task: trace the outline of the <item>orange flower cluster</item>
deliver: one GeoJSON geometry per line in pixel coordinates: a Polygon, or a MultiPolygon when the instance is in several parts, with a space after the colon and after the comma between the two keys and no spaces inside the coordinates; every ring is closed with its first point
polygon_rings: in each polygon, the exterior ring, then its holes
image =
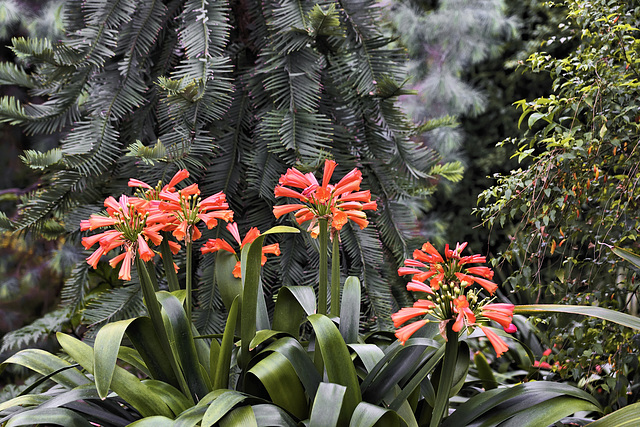
{"type": "MultiPolygon", "coordinates": [[[[240,251],[246,245],[252,243],[256,238],[260,236],[260,231],[255,227],[253,227],[248,231],[243,239],[241,239],[236,222],[227,224],[227,229],[231,234],[240,247],[240,251]]],[[[209,239],[201,249],[202,254],[215,252],[222,250],[235,254],[237,253],[232,246],[224,239],[219,238],[217,239],[209,239]]],[[[267,259],[265,255],[269,254],[280,255],[279,243],[269,245],[263,246],[262,251],[261,266],[265,264],[267,259]]],[[[241,277],[241,262],[238,260],[234,268],[233,273],[234,277],[239,278],[241,277]]]]}
{"type": "MultiPolygon", "coordinates": [[[[491,320],[501,325],[506,332],[513,333],[518,329],[512,324],[514,305],[490,303],[490,298],[479,299],[480,290],[471,286],[477,284],[491,295],[496,291],[497,285],[489,280],[493,278],[493,271],[485,266],[468,266],[468,264],[482,263],[486,262],[486,257],[478,255],[460,256],[467,243],[457,244],[453,251],[446,245],[444,258],[428,241],[418,250],[414,251],[413,258],[405,260],[405,266],[398,270],[399,276],[412,275],[412,279],[407,286],[408,291],[423,293],[427,299],[418,299],[413,307],[403,308],[391,316],[396,328],[412,319],[429,314],[439,320],[443,335],[447,324],[453,320],[452,331],[459,332],[466,328],[479,327],[489,340],[499,357],[508,350],[507,344],[492,330],[483,325],[491,320]]],[[[424,318],[396,330],[396,337],[404,344],[412,335],[429,321],[424,318]]]]}
{"type": "Polygon", "coordinates": [[[275,197],[288,197],[300,200],[304,203],[278,205],[273,208],[274,215],[278,218],[288,213],[295,212],[296,221],[300,224],[311,220],[308,230],[315,239],[319,233],[318,219],[326,217],[333,236],[335,232],[339,232],[346,223],[351,220],[363,229],[369,224],[364,210],[377,210],[376,201],[371,201],[370,190],[360,191],[360,185],[362,181],[362,173],[355,168],[334,185],[329,183],[337,164],[332,160],[325,160],[322,182],[320,184],[312,173],[305,174],[294,168],[290,168],[280,179],[274,191],[275,197]]]}
{"type": "MultiPolygon", "coordinates": [[[[187,170],[179,170],[167,185],[154,188],[144,182],[134,179],[129,180],[129,186],[142,188],[141,197],[130,197],[122,195],[118,201],[109,196],[104,203],[108,215],[93,215],[87,220],[81,221],[80,227],[83,232],[109,226],[107,231],[83,238],[82,243],[86,250],[98,243],[99,247],[86,260],[95,269],[101,257],[108,252],[122,246],[125,251],[111,259],[110,265],[114,268],[122,261],[118,277],[123,280],[131,280],[131,266],[137,253],[143,261],[150,261],[156,253],[149,247],[148,241],[157,246],[163,241],[159,231],[169,231],[178,240],[193,241],[202,236],[196,225],[200,221],[204,221],[208,228],[216,227],[218,218],[230,222],[233,218],[233,212],[229,210],[224,193],[218,193],[203,200],[199,198],[200,191],[195,183],[177,191],[175,186],[190,176],[187,170]]],[[[169,245],[174,255],[180,248],[179,243],[169,241],[169,245]]]]}

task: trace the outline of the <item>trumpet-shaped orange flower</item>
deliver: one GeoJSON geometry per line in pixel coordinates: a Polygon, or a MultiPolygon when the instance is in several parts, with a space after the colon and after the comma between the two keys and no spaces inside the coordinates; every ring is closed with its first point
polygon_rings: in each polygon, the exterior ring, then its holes
{"type": "MultiPolygon", "coordinates": [[[[517,328],[512,324],[514,305],[491,303],[491,297],[482,298],[480,294],[484,289],[492,296],[498,285],[490,281],[495,273],[487,266],[467,266],[473,264],[486,262],[486,257],[478,255],[460,256],[467,244],[457,244],[453,250],[446,244],[443,257],[428,241],[419,249],[414,251],[412,258],[405,260],[404,266],[397,269],[400,276],[410,276],[412,280],[407,285],[407,291],[420,292],[427,297],[419,300],[410,308],[404,308],[391,316],[396,327],[409,320],[418,317],[423,317],[422,321],[427,322],[434,318],[441,323],[440,331],[445,331],[447,323],[452,322],[451,327],[455,333],[481,326],[492,320],[501,325],[507,333],[517,332],[517,328]],[[428,314],[431,318],[423,318],[428,314]],[[473,287],[474,283],[480,287],[473,287]]],[[[482,328],[499,356],[508,349],[505,343],[490,329],[482,328]]],[[[403,344],[418,329],[419,321],[398,330],[396,335],[403,344]]]]}
{"type": "MultiPolygon", "coordinates": [[[[244,238],[241,239],[237,224],[234,222],[227,225],[227,229],[239,246],[240,250],[246,245],[252,243],[256,238],[260,236],[260,232],[256,227],[252,227],[246,234],[244,238]]],[[[236,255],[236,250],[224,239],[219,238],[217,239],[210,239],[202,246],[201,251],[203,254],[216,252],[220,250],[223,250],[236,255]]],[[[271,254],[278,256],[280,255],[279,243],[263,246],[262,250],[261,265],[265,264],[267,260],[266,255],[271,254]]],[[[241,264],[239,259],[234,268],[233,273],[234,277],[239,278],[241,277],[241,264]]]]}
{"type": "Polygon", "coordinates": [[[341,230],[344,225],[350,220],[363,229],[369,224],[365,211],[378,209],[376,202],[371,200],[370,190],[360,191],[360,185],[362,181],[362,173],[355,168],[334,185],[329,183],[337,164],[332,160],[325,160],[322,182],[318,182],[312,173],[305,174],[294,168],[290,168],[280,179],[274,191],[275,197],[287,197],[300,200],[302,203],[287,204],[275,206],[273,211],[276,218],[292,212],[296,212],[295,217],[299,224],[310,221],[308,230],[315,239],[319,233],[318,219],[326,218],[333,235],[341,230]]]}
{"type": "Polygon", "coordinates": [[[142,260],[147,261],[151,260],[155,254],[150,248],[147,242],[150,241],[154,244],[159,244],[163,238],[156,231],[164,226],[169,220],[168,215],[154,214],[149,211],[150,205],[146,203],[141,203],[140,199],[123,195],[117,201],[112,197],[108,197],[104,203],[108,216],[98,215],[91,215],[89,219],[81,221],[80,227],[82,231],[93,230],[97,228],[108,227],[113,227],[101,233],[85,237],[81,241],[86,250],[99,243],[98,247],[86,261],[95,269],[101,257],[108,252],[119,247],[123,247],[125,252],[111,259],[110,264],[114,269],[118,263],[122,262],[118,278],[125,280],[131,280],[131,266],[136,253],[142,260]]]}

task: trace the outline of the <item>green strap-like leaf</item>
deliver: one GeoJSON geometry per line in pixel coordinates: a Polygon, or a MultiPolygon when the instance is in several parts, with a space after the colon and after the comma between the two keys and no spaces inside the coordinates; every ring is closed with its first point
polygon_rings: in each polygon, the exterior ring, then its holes
{"type": "Polygon", "coordinates": [[[287,412],[275,405],[269,404],[252,405],[258,427],[269,427],[273,426],[288,427],[295,427],[298,425],[296,422],[287,412]]]}
{"type": "Polygon", "coordinates": [[[220,348],[213,382],[213,389],[216,390],[226,388],[228,387],[231,359],[233,347],[234,332],[236,327],[236,322],[239,304],[239,296],[236,296],[231,305],[220,348]]]}
{"type": "Polygon", "coordinates": [[[192,395],[196,402],[210,391],[207,386],[207,381],[203,376],[206,374],[199,361],[192,333],[191,323],[188,319],[183,306],[179,299],[167,292],[158,292],[156,296],[162,307],[162,314],[168,333],[171,348],[176,357],[179,362],[192,395]]]}
{"type": "Polygon", "coordinates": [[[260,279],[262,252],[262,246],[266,235],[277,233],[299,233],[298,229],[292,227],[282,226],[276,226],[263,233],[249,245],[244,247],[241,256],[241,265],[243,285],[241,304],[241,351],[239,357],[239,366],[245,369],[250,360],[249,345],[256,332],[256,325],[258,301],[258,294],[260,279]]]}
{"type": "Polygon", "coordinates": [[[498,384],[496,379],[490,366],[484,354],[480,352],[476,352],[474,356],[474,360],[476,367],[477,375],[482,382],[482,385],[485,390],[491,390],[496,388],[498,384]]]}
{"type": "Polygon", "coordinates": [[[519,314],[534,314],[534,315],[546,313],[561,313],[590,316],[598,318],[640,331],[640,318],[606,308],[593,306],[562,305],[552,304],[541,304],[539,305],[521,305],[515,306],[514,313],[519,314]]]}
{"type": "Polygon", "coordinates": [[[37,349],[27,349],[19,352],[4,361],[0,366],[0,373],[9,364],[15,364],[20,365],[39,373],[43,375],[49,375],[59,370],[64,369],[51,377],[52,380],[68,388],[74,388],[81,385],[90,383],[90,380],[75,368],[71,368],[71,364],[43,350],[37,349]]]}
{"type": "Polygon", "coordinates": [[[124,362],[134,367],[144,374],[145,376],[150,377],[150,373],[144,361],[138,351],[130,347],[120,346],[118,353],[118,358],[124,362]]]}
{"type": "Polygon", "coordinates": [[[165,382],[154,380],[143,380],[142,383],[153,393],[160,397],[164,401],[174,414],[176,416],[180,415],[183,411],[193,406],[190,400],[176,388],[165,382]]]}
{"type": "Polygon", "coordinates": [[[356,343],[358,338],[360,315],[361,295],[360,280],[356,277],[350,275],[345,282],[342,297],[340,312],[340,332],[347,344],[356,343]]]}
{"type": "Polygon", "coordinates": [[[344,401],[345,395],[347,390],[345,386],[333,383],[326,383],[324,382],[319,385],[317,393],[314,401],[309,423],[309,427],[331,427],[338,426],[339,418],[344,401]]]}
{"type": "MultiPolygon", "coordinates": [[[[458,332],[453,331],[451,322],[448,322],[446,331],[447,341],[445,344],[445,351],[439,377],[438,388],[436,393],[436,397],[431,419],[430,426],[435,427],[439,426],[442,419],[448,412],[449,399],[454,380],[459,352],[458,332]]],[[[405,389],[410,391],[408,384],[405,389]]]]}
{"type": "Polygon", "coordinates": [[[640,425],[640,403],[635,403],[617,410],[587,425],[587,427],[634,427],[640,425]]]}
{"type": "Polygon", "coordinates": [[[439,349],[434,352],[429,354],[427,362],[414,374],[410,380],[389,406],[390,409],[397,411],[403,403],[415,389],[433,370],[445,353],[445,347],[443,344],[439,349]]]}
{"type": "Polygon", "coordinates": [[[495,415],[494,408],[508,401],[515,402],[512,399],[520,398],[525,399],[525,408],[530,406],[527,398],[535,393],[542,395],[547,394],[549,399],[555,398],[564,395],[584,400],[594,405],[599,411],[599,404],[591,395],[580,389],[566,384],[546,381],[536,381],[517,385],[506,389],[496,389],[484,392],[473,397],[458,407],[452,415],[444,420],[443,427],[457,427],[462,425],[466,425],[488,413],[495,415]]]}
{"type": "Polygon", "coordinates": [[[29,426],[38,425],[45,422],[49,425],[57,425],[65,427],[92,427],[91,423],[80,415],[69,409],[63,408],[47,408],[39,409],[40,408],[20,413],[12,417],[6,425],[7,427],[18,426],[29,426]]]}
{"type": "Polygon", "coordinates": [[[0,403],[0,412],[12,407],[22,406],[23,407],[34,406],[38,406],[52,398],[42,394],[37,394],[35,395],[24,395],[18,396],[12,399],[0,403]]]}
{"type": "Polygon", "coordinates": [[[153,416],[149,417],[143,418],[128,425],[128,427],[174,427],[174,421],[170,418],[162,416],[153,416]]]}
{"type": "Polygon", "coordinates": [[[531,427],[546,426],[552,424],[573,413],[584,411],[600,411],[600,407],[588,401],[578,398],[570,396],[563,396],[545,401],[521,411],[500,425],[506,427],[531,427]]]}
{"type": "Polygon", "coordinates": [[[384,352],[378,346],[371,344],[349,344],[349,348],[351,348],[358,356],[364,365],[367,372],[369,372],[374,369],[377,363],[384,358],[384,352]]]}
{"type": "Polygon", "coordinates": [[[353,416],[349,425],[351,427],[371,427],[375,426],[384,427],[399,427],[405,425],[402,419],[393,411],[365,402],[361,402],[355,409],[353,416]]]}
{"type": "Polygon", "coordinates": [[[612,247],[611,249],[613,253],[624,259],[634,265],[635,267],[640,268],[640,256],[626,249],[621,248],[617,247],[612,247]]]}
{"type": "Polygon", "coordinates": [[[361,396],[360,389],[354,365],[347,347],[339,331],[331,320],[326,316],[319,314],[315,314],[308,317],[313,327],[316,337],[316,351],[320,350],[324,363],[328,378],[330,382],[343,385],[347,388],[339,420],[341,425],[347,424],[356,406],[361,400],[361,396]]]}
{"type": "MultiPolygon", "coordinates": [[[[116,366],[112,376],[111,389],[129,404],[137,410],[144,416],[161,415],[169,417],[173,415],[171,411],[158,395],[153,393],[134,375],[120,367],[116,366]]],[[[69,355],[89,372],[93,374],[94,361],[93,348],[71,336],[60,333],[57,333],[57,339],[61,346],[69,355]]]]}
{"type": "Polygon", "coordinates": [[[295,371],[310,399],[314,400],[318,387],[322,380],[321,376],[315,368],[315,366],[305,350],[296,339],[290,337],[286,337],[278,340],[267,347],[264,352],[274,351],[278,352],[288,359],[295,371]]]}
{"type": "Polygon", "coordinates": [[[152,320],[148,317],[140,317],[128,327],[126,332],[129,339],[144,361],[149,371],[151,378],[168,383],[179,388],[179,383],[168,357],[163,356],[161,341],[156,332],[152,320]]]}
{"type": "Polygon", "coordinates": [[[133,318],[109,323],[101,328],[96,337],[94,345],[94,366],[93,370],[96,387],[100,398],[104,399],[108,394],[114,370],[116,365],[116,361],[122,339],[129,325],[137,319],[133,318]]]}
{"type": "Polygon", "coordinates": [[[256,427],[258,426],[255,415],[251,406],[244,406],[234,410],[225,417],[220,421],[220,427],[235,427],[239,426],[246,427],[256,427]]]}
{"type": "Polygon", "coordinates": [[[315,313],[316,300],[313,288],[306,286],[293,286],[289,287],[283,287],[278,291],[273,318],[273,329],[277,331],[284,331],[296,338],[299,334],[300,326],[306,315],[310,315],[315,313]]]}
{"type": "Polygon", "coordinates": [[[273,402],[301,419],[307,418],[308,409],[307,397],[295,370],[287,358],[278,352],[273,352],[250,368],[245,378],[244,386],[245,390],[259,389],[257,381],[266,389],[273,402]]]}
{"type": "Polygon", "coordinates": [[[212,426],[225,416],[232,411],[235,406],[245,400],[246,396],[243,394],[231,390],[226,392],[225,392],[215,399],[208,407],[202,419],[201,425],[204,427],[212,426]]]}
{"type": "Polygon", "coordinates": [[[233,271],[237,262],[236,255],[225,251],[219,251],[216,253],[215,264],[215,277],[217,285],[220,291],[220,295],[227,311],[230,311],[231,305],[235,298],[241,294],[242,290],[242,280],[233,276],[233,271]]]}

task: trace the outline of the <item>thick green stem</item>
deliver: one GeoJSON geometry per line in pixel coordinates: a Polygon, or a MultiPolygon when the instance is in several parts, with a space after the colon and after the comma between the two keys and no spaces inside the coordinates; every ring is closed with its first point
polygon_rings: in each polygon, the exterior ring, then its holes
{"type": "Polygon", "coordinates": [[[319,284],[318,307],[318,313],[326,315],[327,313],[327,298],[328,276],[328,261],[327,257],[328,243],[327,219],[322,217],[319,221],[319,284]]]}
{"type": "Polygon", "coordinates": [[[184,395],[190,399],[192,399],[190,390],[179,366],[172,350],[162,317],[160,306],[155,294],[155,290],[153,285],[153,281],[145,264],[140,258],[136,257],[135,264],[140,279],[140,283],[146,307],[153,324],[155,332],[158,336],[163,351],[168,358],[172,369],[179,383],[180,388],[184,395]]]}
{"type": "Polygon", "coordinates": [[[169,289],[172,292],[180,289],[176,271],[173,265],[173,256],[170,249],[168,242],[168,233],[163,233],[163,239],[160,246],[164,268],[167,281],[169,289]]]}
{"type": "Polygon", "coordinates": [[[458,337],[458,333],[452,330],[453,321],[447,322],[446,331],[447,341],[445,344],[445,350],[438,388],[431,420],[430,427],[435,427],[439,426],[444,415],[448,412],[449,396],[457,363],[458,350],[459,344],[458,337]]]}
{"type": "Polygon", "coordinates": [[[185,300],[186,308],[186,313],[188,321],[191,322],[192,296],[192,268],[193,270],[192,261],[192,242],[188,241],[186,244],[186,302],[185,300]]]}
{"type": "Polygon", "coordinates": [[[333,237],[331,279],[331,309],[330,314],[333,316],[340,317],[340,265],[339,242],[339,231],[337,231],[333,237]]]}

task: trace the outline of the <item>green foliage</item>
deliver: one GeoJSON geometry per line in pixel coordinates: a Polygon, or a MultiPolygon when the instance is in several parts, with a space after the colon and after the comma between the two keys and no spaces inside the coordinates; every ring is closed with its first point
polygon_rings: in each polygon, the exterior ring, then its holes
{"type": "MultiPolygon", "coordinates": [[[[402,52],[379,30],[380,9],[371,1],[307,3],[289,0],[277,5],[251,1],[237,5],[226,2],[99,0],[86,1],[65,2],[65,34],[55,43],[46,38],[13,38],[11,47],[17,63],[0,66],[0,83],[25,85],[31,97],[25,100],[10,96],[0,98],[0,121],[21,126],[30,134],[61,133],[60,145],[48,151],[27,151],[22,158],[28,166],[41,172],[41,185],[20,201],[19,214],[11,226],[20,232],[53,232],[44,225],[53,218],[67,232],[77,232],[77,213],[110,195],[124,193],[129,176],[154,183],[184,167],[207,194],[224,191],[236,213],[240,226],[270,227],[276,224],[267,207],[274,205],[273,187],[289,166],[314,171],[331,152],[343,174],[357,166],[364,172],[364,182],[383,207],[372,221],[374,228],[346,237],[343,250],[351,254],[341,267],[341,275],[360,275],[370,297],[367,310],[373,328],[388,328],[392,302],[387,281],[403,257],[408,239],[412,236],[415,212],[407,207],[434,189],[434,178],[458,179],[461,168],[458,164],[434,166],[441,160],[437,152],[410,138],[416,131],[396,104],[398,96],[406,94],[402,52]],[[381,255],[368,255],[381,245],[387,250],[381,255]]],[[[265,276],[265,288],[272,295],[281,284],[312,284],[316,279],[308,268],[316,262],[312,240],[289,237],[289,244],[304,244],[304,249],[265,276]]],[[[209,312],[216,304],[210,281],[195,279],[202,284],[201,295],[210,297],[197,314],[205,330],[221,330],[220,318],[209,312]]],[[[430,127],[450,124],[450,120],[429,123],[430,127]]],[[[214,261],[204,258],[202,266],[210,266],[214,261]]]]}
{"type": "MultiPolygon", "coordinates": [[[[343,316],[338,329],[333,320],[320,313],[274,320],[273,324],[299,326],[295,334],[271,329],[267,318],[267,329],[258,330],[259,320],[256,316],[259,304],[261,248],[264,234],[242,252],[243,289],[231,302],[229,322],[219,344],[218,336],[195,336],[183,306],[184,291],[150,293],[149,265],[139,260],[136,264],[150,317],[139,317],[108,324],[98,332],[93,348],[70,335],[58,334],[59,343],[75,364],[41,350],[23,350],[0,364],[0,370],[11,364],[20,365],[35,371],[55,384],[45,393],[31,393],[32,389],[0,404],[0,413],[10,425],[33,424],[41,417],[62,425],[85,425],[89,422],[113,425],[239,425],[289,425],[416,426],[428,423],[435,427],[448,412],[449,398],[475,379],[468,377],[469,351],[465,336],[460,337],[448,327],[448,342],[419,336],[439,333],[425,329],[402,345],[383,332],[358,337],[352,343],[348,331],[358,330],[358,316],[343,316]],[[241,319],[239,342],[233,345],[236,319],[241,319]],[[133,346],[124,345],[125,334],[133,346]],[[310,328],[299,328],[309,322],[310,328]]],[[[476,388],[473,397],[455,406],[452,414],[444,419],[444,425],[458,425],[481,421],[493,424],[504,421],[533,426],[553,423],[579,411],[601,412],[598,402],[586,392],[572,386],[538,381],[481,392],[476,388]]],[[[283,288],[277,298],[284,297],[288,307],[307,312],[315,308],[315,300],[310,306],[303,288],[283,288]]],[[[344,290],[342,313],[360,302],[359,292],[344,290]]],[[[347,287],[359,286],[357,279],[349,277],[347,287]]],[[[271,233],[292,231],[277,226],[271,233]]]]}
{"type": "MultiPolygon", "coordinates": [[[[531,72],[549,74],[553,80],[552,92],[531,101],[523,100],[515,104],[523,111],[519,121],[530,128],[523,139],[503,142],[517,144],[516,158],[523,163],[522,168],[497,177],[497,184],[480,195],[483,206],[478,211],[488,225],[510,225],[513,239],[509,248],[502,253],[502,259],[512,264],[516,270],[506,282],[522,302],[556,302],[600,305],[634,313],[636,273],[621,262],[604,244],[635,247],[639,224],[636,201],[638,194],[636,166],[638,162],[637,84],[640,61],[637,54],[640,14],[630,5],[597,1],[589,3],[567,2],[559,12],[567,17],[545,45],[565,47],[555,54],[540,51],[531,55],[525,64],[531,72]]],[[[633,348],[632,335],[592,320],[578,323],[559,316],[544,327],[555,339],[558,360],[569,359],[568,369],[558,373],[578,379],[600,364],[615,363],[619,372],[617,387],[625,387],[626,375],[637,376],[637,355],[629,354],[629,348],[633,348]],[[585,357],[590,348],[596,353],[585,357]]],[[[626,396],[618,402],[610,401],[613,408],[635,398],[626,396]]]]}

